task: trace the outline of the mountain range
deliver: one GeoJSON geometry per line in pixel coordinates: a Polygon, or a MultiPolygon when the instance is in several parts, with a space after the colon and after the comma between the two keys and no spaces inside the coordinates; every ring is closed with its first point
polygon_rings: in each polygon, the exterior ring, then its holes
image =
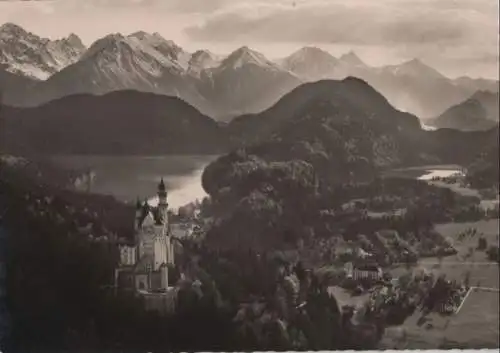
{"type": "Polygon", "coordinates": [[[466,132],[450,129],[440,129],[436,131],[425,131],[415,115],[395,109],[385,97],[363,80],[351,77],[341,80],[325,80],[301,85],[287,94],[271,107],[260,113],[238,116],[227,124],[223,124],[204,114],[179,98],[135,91],[120,91],[99,95],[79,94],[65,97],[36,107],[25,108],[4,106],[0,119],[1,130],[0,147],[6,153],[17,155],[80,154],[132,155],[185,154],[219,154],[242,148],[248,153],[270,161],[303,160],[311,163],[320,174],[343,181],[356,177],[372,177],[378,170],[397,166],[439,163],[469,165],[484,148],[498,143],[498,128],[485,131],[466,132]]]}
{"type": "Polygon", "coordinates": [[[73,94],[103,94],[120,90],[133,90],[179,97],[205,114],[226,121],[238,115],[263,112],[287,93],[304,83],[326,79],[341,79],[351,76],[362,78],[380,92],[398,109],[410,112],[422,118],[437,116],[451,106],[460,103],[479,90],[498,92],[498,81],[492,80],[467,78],[449,79],[418,59],[410,60],[401,64],[382,67],[372,67],[363,62],[353,51],[338,58],[316,47],[305,47],[285,58],[278,60],[269,60],[262,54],[244,46],[224,57],[205,50],[190,53],[156,33],[137,32],[129,35],[111,34],[96,41],[87,49],[76,35],[54,41],[36,36],[13,24],[4,24],[0,29],[0,87],[4,92],[4,99],[7,104],[18,106],[35,106],[73,94]]]}
{"type": "Polygon", "coordinates": [[[65,67],[78,61],[87,49],[78,36],[71,34],[66,38],[54,41],[46,38],[42,38],[32,33],[26,31],[22,28],[11,23],[7,23],[0,27],[0,62],[7,67],[9,72],[20,74],[35,79],[39,79],[43,80],[48,78],[65,67]]]}

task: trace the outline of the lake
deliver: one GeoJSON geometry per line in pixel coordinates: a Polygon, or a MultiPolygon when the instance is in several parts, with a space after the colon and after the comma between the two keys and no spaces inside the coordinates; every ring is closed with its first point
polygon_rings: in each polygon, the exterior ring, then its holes
{"type": "Polygon", "coordinates": [[[170,207],[177,208],[198,199],[202,199],[206,194],[201,185],[201,178],[204,168],[218,157],[213,155],[180,155],[158,156],[52,156],[51,160],[60,167],[68,169],[91,170],[93,175],[89,190],[93,193],[111,195],[124,202],[134,202],[138,199],[151,199],[152,204],[156,203],[155,197],[159,181],[163,176],[168,192],[168,200],[170,207]]]}
{"type": "Polygon", "coordinates": [[[434,178],[447,178],[456,175],[464,176],[463,172],[459,169],[431,169],[433,170],[428,170],[426,171],[427,173],[417,178],[420,180],[431,180],[434,178]]]}
{"type": "Polygon", "coordinates": [[[463,168],[458,165],[428,165],[424,166],[418,166],[402,168],[394,169],[386,171],[384,175],[391,177],[396,177],[416,179],[427,181],[431,180],[435,177],[445,178],[454,175],[459,174],[463,175],[463,168]]]}

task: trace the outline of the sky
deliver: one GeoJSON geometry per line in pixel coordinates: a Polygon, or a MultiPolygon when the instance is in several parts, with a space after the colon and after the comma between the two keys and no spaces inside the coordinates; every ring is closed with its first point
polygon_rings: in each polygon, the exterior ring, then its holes
{"type": "Polygon", "coordinates": [[[111,33],[128,34],[138,30],[157,32],[189,51],[207,49],[220,54],[226,54],[244,45],[261,52],[271,59],[281,58],[304,46],[317,46],[337,56],[353,49],[366,63],[376,66],[399,63],[417,57],[450,77],[464,76],[498,78],[499,36],[498,0],[135,0],[0,0],[0,23],[13,22],[38,35],[54,39],[75,33],[88,45],[98,38],[111,33]]]}

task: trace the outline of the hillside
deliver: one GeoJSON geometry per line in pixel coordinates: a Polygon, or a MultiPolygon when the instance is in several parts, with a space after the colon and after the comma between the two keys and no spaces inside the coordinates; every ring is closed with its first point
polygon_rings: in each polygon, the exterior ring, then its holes
{"type": "Polygon", "coordinates": [[[468,99],[461,103],[451,107],[437,117],[433,119],[426,120],[426,124],[439,128],[451,128],[464,131],[485,130],[490,129],[498,124],[499,115],[498,110],[498,93],[486,91],[478,91],[468,99]]]}
{"type": "MultiPolygon", "coordinates": [[[[227,127],[233,147],[240,147],[243,154],[255,157],[269,163],[302,160],[310,164],[323,182],[332,183],[340,183],[366,181],[372,180],[381,170],[398,166],[447,163],[468,165],[474,161],[487,145],[498,143],[498,128],[483,132],[464,132],[447,129],[435,131],[425,131],[421,129],[418,119],[414,116],[394,109],[384,97],[364,81],[354,78],[348,78],[341,81],[327,80],[302,85],[284,97],[274,106],[260,114],[242,116],[234,119],[227,127]]],[[[219,163],[222,169],[227,160],[214,163],[214,169],[219,163]]]]}
{"type": "Polygon", "coordinates": [[[6,65],[0,64],[0,89],[2,100],[2,102],[10,102],[15,101],[21,97],[25,96],[26,92],[32,87],[37,84],[38,81],[34,79],[20,75],[12,73],[7,70],[8,68],[6,65]]]}
{"type": "Polygon", "coordinates": [[[355,78],[348,78],[341,81],[324,81],[302,85],[284,97],[274,106],[261,114],[238,117],[229,124],[228,128],[233,139],[233,144],[251,146],[247,149],[268,160],[277,160],[302,159],[313,164],[317,170],[334,179],[338,176],[340,181],[355,180],[359,177],[366,178],[373,176],[373,169],[420,161],[420,157],[411,143],[421,132],[418,120],[415,116],[395,110],[384,97],[363,81],[355,78]]]}
{"type": "MultiPolygon", "coordinates": [[[[213,213],[217,220],[214,227],[207,236],[209,243],[216,247],[235,249],[249,247],[253,249],[297,249],[299,240],[313,247],[319,236],[331,237],[337,232],[344,234],[344,240],[352,240],[351,233],[369,235],[381,229],[399,229],[404,237],[422,226],[428,244],[445,244],[438,235],[428,232],[430,222],[447,220],[463,213],[462,206],[468,203],[444,189],[429,187],[425,182],[391,179],[381,180],[382,171],[399,166],[442,164],[471,165],[486,148],[498,145],[498,128],[482,132],[464,132],[447,129],[432,131],[422,130],[416,117],[393,108],[383,96],[361,79],[348,78],[341,81],[324,81],[303,85],[284,97],[274,106],[263,113],[236,118],[228,126],[233,138],[233,144],[244,146],[221,157],[206,168],[202,180],[204,189],[211,196],[213,213]],[[379,221],[367,219],[360,210],[343,211],[342,204],[357,198],[368,198],[367,203],[376,208],[398,205],[408,211],[408,215],[379,221]]],[[[384,258],[386,250],[379,249],[379,255],[384,258]]],[[[424,241],[407,238],[412,243],[424,241]]],[[[374,249],[379,245],[371,242],[374,249]]]]}
{"type": "Polygon", "coordinates": [[[108,94],[103,96],[77,95],[66,97],[36,108],[20,108],[4,107],[1,118],[3,126],[2,148],[9,153],[20,155],[27,154],[141,154],[147,155],[152,154],[217,153],[227,149],[226,138],[217,123],[209,117],[203,115],[180,99],[130,91],[122,91],[108,94]]]}
{"type": "Polygon", "coordinates": [[[492,140],[490,144],[486,145],[482,152],[477,157],[468,167],[468,173],[467,178],[473,187],[480,188],[485,188],[496,187],[498,191],[499,181],[499,157],[498,134],[496,135],[497,139],[495,144],[492,140]]]}
{"type": "Polygon", "coordinates": [[[482,90],[478,90],[471,98],[479,101],[483,106],[486,110],[487,114],[487,118],[494,121],[499,121],[499,92],[497,91],[482,90]]]}

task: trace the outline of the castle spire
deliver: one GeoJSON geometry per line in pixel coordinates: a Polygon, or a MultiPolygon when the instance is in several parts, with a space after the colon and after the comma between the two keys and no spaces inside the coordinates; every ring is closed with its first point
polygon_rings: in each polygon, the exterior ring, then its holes
{"type": "Polygon", "coordinates": [[[164,182],[163,177],[162,177],[158,186],[158,208],[160,215],[161,218],[164,219],[166,218],[166,213],[168,208],[166,187],[164,182]]]}

